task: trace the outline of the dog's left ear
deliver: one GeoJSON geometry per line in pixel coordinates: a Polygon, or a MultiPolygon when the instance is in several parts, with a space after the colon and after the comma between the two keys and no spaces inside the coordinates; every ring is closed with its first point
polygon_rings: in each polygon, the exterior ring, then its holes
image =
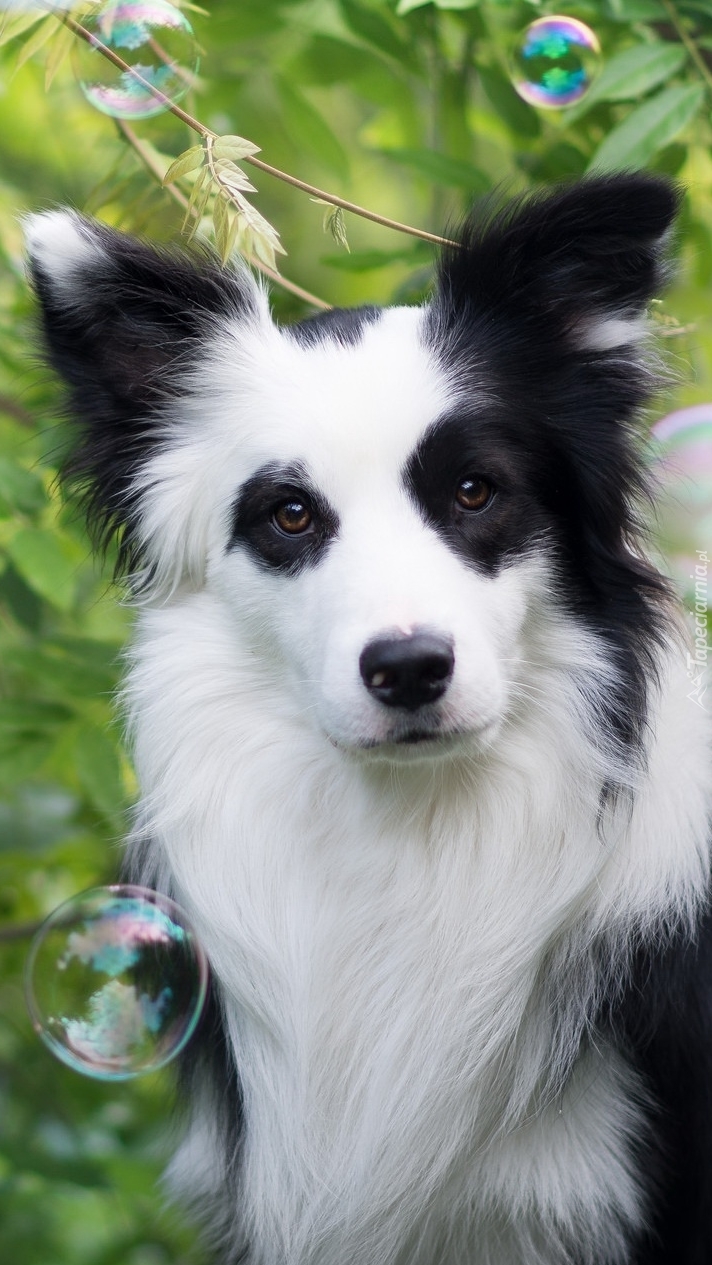
{"type": "Polygon", "coordinates": [[[637,340],[643,310],[665,281],[664,250],[668,233],[682,200],[679,190],[665,179],[644,172],[589,178],[551,192],[526,196],[498,211],[476,210],[462,228],[460,249],[447,249],[441,262],[436,309],[441,329],[466,319],[490,323],[511,333],[525,325],[545,339],[562,338],[581,347],[604,351],[637,340]]]}

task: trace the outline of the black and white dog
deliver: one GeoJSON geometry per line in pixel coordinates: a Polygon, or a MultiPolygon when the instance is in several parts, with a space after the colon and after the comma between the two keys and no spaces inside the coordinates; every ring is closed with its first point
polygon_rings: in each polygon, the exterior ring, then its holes
{"type": "Polygon", "coordinates": [[[647,486],[633,420],[659,379],[643,312],[663,281],[661,257],[679,196],[665,181],[645,174],[587,180],[470,220],[441,263],[434,295],[424,307],[336,311],[279,329],[255,280],[202,259],[160,252],[67,211],[30,216],[26,232],[51,362],[66,381],[79,434],[70,472],[84,486],[99,541],[115,533],[140,608],[126,695],[142,800],[130,853],[132,878],[174,894],[193,915],[215,980],[211,1017],[190,1057],[191,1124],[170,1175],[221,1237],[220,1260],[266,1265],[709,1265],[712,1260],[712,940],[708,919],[711,802],[708,715],[689,695],[684,632],[666,584],[642,551],[638,517],[647,486]]]}

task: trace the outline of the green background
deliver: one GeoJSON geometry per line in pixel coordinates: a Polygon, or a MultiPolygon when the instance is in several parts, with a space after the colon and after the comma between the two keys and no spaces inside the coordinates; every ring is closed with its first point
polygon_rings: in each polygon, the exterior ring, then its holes
{"type": "MultiPolygon", "coordinates": [[[[159,1265],[207,1261],[193,1233],[174,1211],[164,1212],[156,1181],[170,1147],[171,1075],[114,1085],[91,1082],[57,1064],[34,1036],[22,1000],[22,969],[30,927],[70,894],[116,877],[121,838],[135,786],[112,701],[130,617],[111,581],[111,566],[94,563],[79,515],[57,492],[56,471],[64,439],[59,393],[37,357],[32,309],[23,274],[19,213],[62,203],[88,210],[110,223],[164,242],[178,239],[183,212],[149,175],[110,119],[91,110],[76,86],[65,38],[54,35],[39,47],[38,22],[20,33],[6,14],[0,50],[0,1240],[4,1259],[25,1265],[159,1265]]],[[[646,167],[677,176],[689,190],[676,242],[677,280],[655,312],[678,381],[652,415],[712,398],[712,331],[709,317],[712,274],[712,0],[606,0],[558,5],[459,1],[396,6],[386,0],[221,0],[206,14],[190,13],[202,51],[200,82],[185,105],[218,133],[237,133],[260,145],[265,161],[380,213],[437,233],[453,223],[472,199],[495,187],[516,192],[595,169],[646,167]],[[542,112],[525,105],[511,88],[507,63],[516,34],[536,17],[556,11],[573,14],[595,28],[603,48],[603,70],[587,99],[566,111],[542,112]]],[[[251,171],[257,190],[251,200],[282,235],[284,275],[332,304],[417,301],[428,289],[433,247],[348,214],[344,222],[351,253],[322,228],[324,208],[276,179],[251,171]]],[[[162,154],[173,158],[197,140],[183,123],[166,116],[136,124],[136,132],[162,154]]],[[[294,296],[274,288],[274,306],[289,321],[308,311],[294,296]]]]}

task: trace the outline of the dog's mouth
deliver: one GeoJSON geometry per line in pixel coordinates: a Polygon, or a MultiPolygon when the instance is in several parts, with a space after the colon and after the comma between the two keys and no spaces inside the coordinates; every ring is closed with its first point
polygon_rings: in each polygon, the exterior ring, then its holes
{"type": "Polygon", "coordinates": [[[347,744],[337,741],[335,745],[366,757],[399,762],[413,760],[436,760],[467,751],[470,755],[489,747],[499,729],[499,718],[493,717],[478,724],[464,724],[431,723],[394,725],[391,731],[371,736],[364,735],[347,744]]]}
{"type": "Polygon", "coordinates": [[[434,760],[467,750],[488,747],[498,728],[498,716],[480,717],[470,721],[446,717],[435,713],[435,709],[425,709],[422,716],[394,716],[388,718],[388,724],[358,727],[351,733],[339,733],[337,729],[327,729],[325,734],[332,746],[348,754],[381,760],[400,762],[419,759],[434,760]]]}
{"type": "Polygon", "coordinates": [[[447,753],[461,745],[468,735],[463,729],[447,729],[411,726],[407,729],[371,738],[364,738],[353,744],[352,749],[360,753],[398,760],[412,756],[431,757],[447,753]]]}
{"type": "Polygon", "coordinates": [[[363,745],[363,749],[372,749],[386,745],[404,746],[416,744],[439,742],[455,736],[455,732],[445,733],[439,730],[417,729],[411,729],[403,733],[376,740],[368,740],[363,745]]]}

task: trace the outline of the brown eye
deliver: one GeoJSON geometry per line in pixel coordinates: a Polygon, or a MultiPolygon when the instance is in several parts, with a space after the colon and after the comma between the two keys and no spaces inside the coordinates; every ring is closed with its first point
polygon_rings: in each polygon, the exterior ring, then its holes
{"type": "Polygon", "coordinates": [[[489,502],[494,494],[494,488],[486,479],[476,476],[463,478],[456,488],[455,499],[461,508],[468,511],[475,511],[483,509],[489,502]]]}
{"type": "Polygon", "coordinates": [[[291,535],[298,535],[307,532],[312,524],[312,513],[308,505],[297,498],[292,498],[278,506],[273,513],[273,521],[280,530],[291,535]]]}

